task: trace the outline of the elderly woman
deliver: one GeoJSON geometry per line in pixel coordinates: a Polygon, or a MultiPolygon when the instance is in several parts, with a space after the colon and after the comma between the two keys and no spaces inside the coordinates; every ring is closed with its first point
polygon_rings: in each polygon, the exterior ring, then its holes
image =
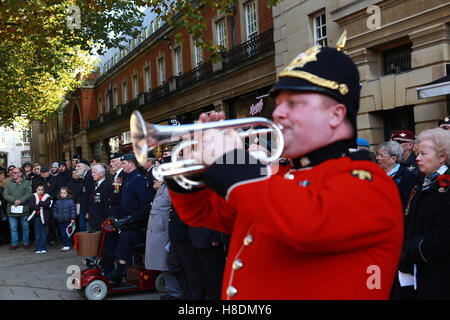
{"type": "Polygon", "coordinates": [[[394,289],[394,298],[405,299],[450,299],[450,197],[449,186],[450,132],[439,128],[423,131],[418,137],[418,154],[416,158],[420,172],[424,175],[423,181],[415,187],[407,208],[405,212],[405,238],[399,265],[399,277],[404,278],[405,274],[410,276],[411,280],[415,278],[415,284],[401,288],[397,286],[397,293],[394,289]]]}
{"type": "Polygon", "coordinates": [[[393,140],[382,143],[378,148],[376,158],[378,165],[390,176],[391,176],[397,185],[403,205],[403,208],[406,208],[412,188],[417,184],[417,178],[415,174],[409,170],[405,165],[401,163],[402,159],[403,149],[399,143],[393,140]]]}

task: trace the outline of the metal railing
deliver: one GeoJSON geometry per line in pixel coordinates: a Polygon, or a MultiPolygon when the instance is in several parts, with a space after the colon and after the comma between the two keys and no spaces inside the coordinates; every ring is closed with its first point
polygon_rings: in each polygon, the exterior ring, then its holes
{"type": "Polygon", "coordinates": [[[200,81],[210,77],[213,75],[213,70],[211,61],[206,61],[208,62],[203,63],[190,71],[181,75],[176,78],[176,89],[178,90],[186,87],[198,81],[200,81]]]}
{"type": "Polygon", "coordinates": [[[273,29],[270,29],[259,35],[223,53],[222,54],[222,68],[225,69],[242,63],[247,61],[252,58],[270,50],[274,49],[273,33],[273,29]]]}

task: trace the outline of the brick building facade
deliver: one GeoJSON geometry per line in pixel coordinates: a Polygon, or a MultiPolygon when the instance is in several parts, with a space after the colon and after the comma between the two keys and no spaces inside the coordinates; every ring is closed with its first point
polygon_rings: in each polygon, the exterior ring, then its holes
{"type": "Polygon", "coordinates": [[[145,120],[154,123],[167,125],[169,119],[175,119],[182,123],[192,123],[202,111],[223,110],[231,118],[250,116],[250,107],[259,102],[263,104],[263,109],[258,115],[270,118],[274,107],[274,101],[268,97],[264,97],[276,79],[274,50],[272,10],[265,7],[265,1],[259,0],[242,1],[236,6],[234,15],[226,16],[215,10],[204,12],[208,22],[208,29],[203,38],[226,47],[220,60],[213,63],[205,53],[197,47],[193,38],[183,30],[172,30],[170,26],[164,25],[142,38],[126,55],[121,52],[116,62],[113,58],[107,69],[103,67],[101,75],[93,75],[77,90],[67,95],[66,104],[56,119],[46,121],[45,137],[49,150],[48,162],[71,158],[77,154],[86,159],[98,158],[106,162],[109,153],[117,151],[127,152],[131,150],[129,127],[129,120],[132,111],[138,109],[143,115],[145,120]],[[181,42],[174,41],[176,32],[181,32],[181,42]]]}

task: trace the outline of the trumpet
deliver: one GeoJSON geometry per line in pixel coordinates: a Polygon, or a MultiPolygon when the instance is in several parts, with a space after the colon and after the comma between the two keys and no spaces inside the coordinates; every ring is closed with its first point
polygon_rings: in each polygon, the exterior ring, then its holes
{"type": "MultiPolygon", "coordinates": [[[[261,117],[254,117],[216,121],[214,122],[198,123],[174,126],[166,125],[158,125],[145,122],[140,112],[135,110],[132,114],[130,120],[130,128],[133,150],[137,160],[142,166],[147,160],[149,151],[153,150],[155,147],[169,142],[180,141],[180,139],[208,129],[219,129],[223,130],[234,129],[238,130],[238,134],[242,138],[258,137],[258,136],[270,133],[273,142],[270,154],[266,155],[260,152],[250,152],[255,158],[264,163],[269,163],[279,159],[284,147],[284,142],[280,126],[265,118],[261,117]]],[[[197,144],[197,140],[185,139],[172,150],[172,161],[168,163],[163,163],[152,173],[156,179],[161,181],[166,177],[171,177],[181,186],[186,189],[191,189],[195,186],[202,186],[204,181],[190,180],[184,176],[203,172],[207,167],[193,159],[183,159],[183,150],[188,147],[197,144]]]]}

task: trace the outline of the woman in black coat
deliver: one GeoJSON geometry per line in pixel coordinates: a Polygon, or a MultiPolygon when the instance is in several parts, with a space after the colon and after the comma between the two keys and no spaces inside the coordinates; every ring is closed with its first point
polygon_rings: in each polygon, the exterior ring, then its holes
{"type": "Polygon", "coordinates": [[[399,287],[398,282],[394,284],[394,292],[393,297],[399,299],[450,299],[450,196],[449,187],[450,173],[448,168],[450,155],[450,132],[437,128],[424,131],[418,137],[418,151],[417,161],[420,172],[425,175],[424,179],[413,189],[413,193],[405,213],[405,239],[399,265],[399,271],[411,275],[415,274],[416,286],[399,287]]]}

